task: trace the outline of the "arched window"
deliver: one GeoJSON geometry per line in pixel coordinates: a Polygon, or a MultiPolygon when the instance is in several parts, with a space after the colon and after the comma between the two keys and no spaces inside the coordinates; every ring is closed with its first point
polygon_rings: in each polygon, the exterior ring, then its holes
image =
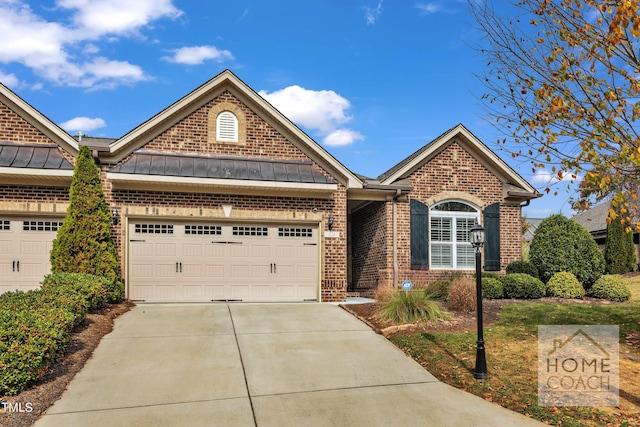
{"type": "Polygon", "coordinates": [[[462,201],[445,201],[431,207],[429,214],[429,241],[430,267],[436,269],[473,269],[475,265],[475,252],[469,241],[469,231],[476,222],[480,223],[480,210],[462,201]]]}
{"type": "Polygon", "coordinates": [[[222,111],[217,115],[216,120],[216,140],[219,141],[234,142],[238,142],[238,119],[232,112],[228,111],[222,111]]]}

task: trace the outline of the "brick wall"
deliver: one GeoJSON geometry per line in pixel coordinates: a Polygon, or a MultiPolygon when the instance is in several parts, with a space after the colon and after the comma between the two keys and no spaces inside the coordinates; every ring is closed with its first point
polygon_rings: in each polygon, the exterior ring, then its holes
{"type": "Polygon", "coordinates": [[[350,291],[359,292],[377,288],[381,279],[379,274],[380,270],[384,270],[388,263],[387,256],[391,243],[388,239],[388,235],[386,223],[387,215],[386,202],[373,202],[352,214],[351,221],[352,225],[351,232],[352,236],[351,257],[352,274],[350,291]]]}
{"type": "MultiPolygon", "coordinates": [[[[106,182],[106,171],[115,165],[105,165],[102,170],[106,198],[111,207],[117,207],[123,217],[132,216],[153,219],[168,218],[198,220],[225,219],[221,208],[221,204],[229,204],[233,206],[231,219],[246,221],[307,221],[318,223],[321,240],[321,269],[320,273],[321,297],[323,301],[343,301],[346,297],[347,279],[347,226],[346,187],[339,185],[331,200],[307,198],[231,195],[171,192],[113,190],[111,183],[106,182]],[[340,238],[324,238],[328,216],[334,216],[333,230],[340,233],[340,238]]],[[[243,104],[230,93],[226,91],[151,140],[141,149],[161,152],[294,160],[311,160],[275,129],[243,104]],[[231,105],[239,118],[239,126],[246,126],[238,143],[215,141],[215,127],[210,120],[222,107],[229,109],[231,105]]],[[[124,221],[114,229],[120,259],[126,259],[125,241],[126,231],[124,221]]],[[[317,171],[329,177],[327,172],[314,164],[317,171]]]]}
{"type": "MultiPolygon", "coordinates": [[[[413,189],[408,196],[430,206],[441,201],[453,199],[462,200],[482,209],[491,204],[500,202],[501,225],[500,230],[501,252],[501,269],[504,270],[509,262],[521,259],[521,248],[520,205],[504,203],[502,182],[454,141],[431,160],[417,169],[409,178],[413,189]]],[[[377,280],[377,285],[382,286],[393,284],[393,256],[392,252],[393,232],[392,202],[387,202],[385,207],[381,204],[370,206],[353,214],[354,241],[353,246],[354,271],[352,289],[369,289],[377,280]],[[386,262],[356,262],[358,256],[356,248],[375,255],[377,261],[386,259],[386,262]],[[372,216],[381,214],[386,212],[385,230],[379,230],[381,222],[366,220],[372,216]],[[363,236],[364,242],[355,242],[357,234],[363,236]],[[373,237],[375,245],[368,246],[366,240],[373,237]]],[[[410,202],[397,202],[397,223],[398,281],[397,286],[404,280],[410,280],[416,285],[425,284],[434,280],[451,278],[453,274],[472,275],[474,270],[451,271],[447,270],[412,270],[410,266],[411,257],[410,238],[410,202]]]]}
{"type": "Polygon", "coordinates": [[[2,103],[0,103],[0,140],[7,141],[29,143],[41,143],[52,144],[51,140],[25,120],[2,103]]]}

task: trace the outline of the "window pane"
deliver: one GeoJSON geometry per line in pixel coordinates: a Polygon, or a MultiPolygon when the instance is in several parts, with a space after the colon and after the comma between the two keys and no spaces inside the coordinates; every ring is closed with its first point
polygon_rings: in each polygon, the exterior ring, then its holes
{"type": "Polygon", "coordinates": [[[437,244],[432,244],[431,251],[431,263],[434,268],[452,268],[452,245],[448,244],[439,244],[435,243],[437,244]]]}
{"type": "Polygon", "coordinates": [[[475,223],[475,218],[456,218],[456,242],[469,242],[469,231],[475,223]]]}
{"type": "Polygon", "coordinates": [[[441,211],[456,212],[477,212],[477,210],[471,206],[461,202],[444,202],[433,207],[433,210],[441,211]]]}
{"type": "Polygon", "coordinates": [[[445,218],[431,217],[431,231],[430,235],[432,241],[448,242],[452,241],[452,218],[445,218]]]}
{"type": "Polygon", "coordinates": [[[475,251],[471,244],[467,243],[458,243],[456,249],[456,260],[458,269],[471,269],[475,268],[475,251]]]}

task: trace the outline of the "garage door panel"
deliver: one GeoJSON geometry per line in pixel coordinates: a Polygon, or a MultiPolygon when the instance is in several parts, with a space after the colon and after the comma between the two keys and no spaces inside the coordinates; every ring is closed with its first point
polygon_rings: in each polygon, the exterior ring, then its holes
{"type": "Polygon", "coordinates": [[[62,222],[62,219],[35,219],[31,218],[11,219],[1,218],[0,223],[0,293],[18,290],[25,291],[39,288],[45,275],[50,274],[50,252],[53,241],[62,222]]]}
{"type": "MultiPolygon", "coordinates": [[[[159,226],[151,223],[144,226],[151,231],[144,238],[154,249],[148,250],[135,242],[135,222],[130,225],[130,289],[146,284],[153,286],[153,292],[144,292],[146,301],[202,301],[231,300],[254,301],[297,301],[318,299],[319,282],[317,228],[309,227],[278,227],[258,225],[208,224],[182,224],[178,223],[159,226]],[[149,279],[148,268],[137,268],[138,264],[154,266],[154,274],[149,279]],[[160,226],[172,231],[168,234],[156,233],[160,226]],[[176,262],[183,267],[176,273],[176,262]],[[154,283],[144,283],[151,279],[154,283]]],[[[131,295],[141,294],[132,290],[131,295]]]]}
{"type": "Polygon", "coordinates": [[[159,243],[155,245],[154,256],[159,257],[175,257],[177,254],[177,245],[174,243],[159,243]]]}
{"type": "Polygon", "coordinates": [[[251,248],[249,245],[237,244],[232,244],[230,247],[230,251],[229,256],[232,258],[247,258],[251,256],[251,248]]]}

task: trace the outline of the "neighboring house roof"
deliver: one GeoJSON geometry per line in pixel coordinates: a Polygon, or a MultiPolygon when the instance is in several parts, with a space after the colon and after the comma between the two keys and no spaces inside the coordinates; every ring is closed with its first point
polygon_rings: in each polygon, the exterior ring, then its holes
{"type": "Polygon", "coordinates": [[[607,224],[606,220],[609,214],[609,203],[607,202],[592,207],[589,209],[573,216],[572,219],[576,221],[592,234],[602,232],[606,233],[607,224]]]}
{"type": "Polygon", "coordinates": [[[390,184],[406,178],[416,170],[437,155],[455,140],[503,182],[506,196],[518,200],[530,200],[541,196],[529,183],[510,167],[498,156],[461,124],[458,124],[412,154],[379,176],[378,180],[383,184],[390,184]]]}
{"type": "Polygon", "coordinates": [[[528,242],[532,241],[535,232],[540,224],[544,219],[545,218],[526,218],[526,222],[530,225],[528,229],[524,232],[523,239],[528,242]]]}
{"type": "Polygon", "coordinates": [[[5,167],[45,169],[52,169],[73,170],[73,165],[62,156],[56,144],[26,144],[7,142],[0,142],[0,167],[5,167]]]}
{"type": "Polygon", "coordinates": [[[45,135],[50,139],[72,155],[76,155],[79,149],[78,142],[65,131],[1,83],[0,84],[0,103],[4,104],[45,135]]]}
{"type": "Polygon", "coordinates": [[[74,168],[69,161],[61,155],[58,145],[54,144],[24,144],[4,141],[0,141],[0,173],[3,183],[11,184],[37,181],[51,185],[66,185],[70,183],[74,168]]]}

